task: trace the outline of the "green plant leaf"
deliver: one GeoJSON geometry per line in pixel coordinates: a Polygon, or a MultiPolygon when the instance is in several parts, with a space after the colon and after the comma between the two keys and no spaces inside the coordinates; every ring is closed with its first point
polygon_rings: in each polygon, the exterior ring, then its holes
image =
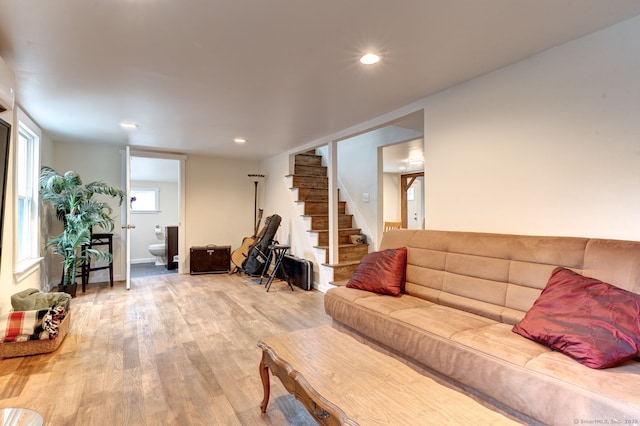
{"type": "Polygon", "coordinates": [[[56,212],[56,217],[64,224],[64,229],[61,234],[50,239],[44,247],[54,247],[54,253],[63,256],[63,284],[71,284],[75,282],[77,268],[91,258],[101,261],[112,262],[111,255],[105,252],[87,248],[91,241],[91,231],[97,227],[112,233],[114,227],[113,210],[109,203],[93,196],[97,194],[118,199],[119,205],[123,202],[125,194],[122,190],[108,185],[102,181],[96,181],[83,185],[82,180],[76,172],[68,171],[61,175],[52,168],[46,166],[41,168],[41,174],[39,180],[42,201],[53,206],[56,212]]]}

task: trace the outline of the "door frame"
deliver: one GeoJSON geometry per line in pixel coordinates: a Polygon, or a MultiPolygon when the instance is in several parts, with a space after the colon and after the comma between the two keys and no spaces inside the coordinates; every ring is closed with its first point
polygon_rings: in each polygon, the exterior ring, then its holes
{"type": "Polygon", "coordinates": [[[407,194],[408,190],[413,184],[417,178],[422,177],[424,183],[424,172],[415,172],[417,173],[400,174],[400,183],[401,205],[401,212],[402,228],[408,228],[408,205],[407,194]]]}
{"type": "MultiPolygon", "coordinates": [[[[178,251],[179,255],[178,270],[178,274],[182,274],[185,270],[186,253],[186,226],[185,221],[186,209],[185,205],[186,181],[185,177],[186,173],[186,164],[187,156],[183,154],[175,154],[153,151],[140,150],[127,147],[123,152],[123,185],[130,193],[130,173],[129,166],[131,157],[139,157],[174,160],[179,161],[178,191],[179,202],[178,213],[179,217],[178,224],[178,251]]],[[[123,203],[123,214],[126,219],[126,223],[123,223],[123,239],[126,246],[125,263],[125,274],[126,288],[130,289],[130,268],[131,262],[130,255],[130,228],[128,229],[130,221],[130,206],[127,194],[126,203],[123,203]]]]}

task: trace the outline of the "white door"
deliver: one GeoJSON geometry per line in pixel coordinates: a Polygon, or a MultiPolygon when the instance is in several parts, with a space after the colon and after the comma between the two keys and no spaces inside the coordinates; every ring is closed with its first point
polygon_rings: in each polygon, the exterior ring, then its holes
{"type": "Polygon", "coordinates": [[[128,291],[131,286],[131,230],[135,228],[135,225],[131,225],[131,213],[130,190],[130,149],[127,145],[123,154],[123,163],[122,167],[123,171],[123,185],[125,189],[125,199],[123,212],[122,235],[125,247],[125,286],[128,291]]]}
{"type": "Polygon", "coordinates": [[[407,192],[407,229],[424,229],[424,199],[423,195],[424,191],[423,183],[424,177],[417,177],[407,192]]]}

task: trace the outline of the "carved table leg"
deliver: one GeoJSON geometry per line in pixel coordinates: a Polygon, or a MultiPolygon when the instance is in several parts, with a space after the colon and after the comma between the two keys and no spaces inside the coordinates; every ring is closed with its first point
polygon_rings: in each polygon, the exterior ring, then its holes
{"type": "MultiPolygon", "coordinates": [[[[259,368],[261,379],[262,379],[264,396],[260,406],[261,408],[261,412],[265,414],[268,405],[270,394],[270,388],[269,367],[265,364],[264,359],[260,362],[259,368]]],[[[265,355],[263,353],[263,358],[265,355]]]]}

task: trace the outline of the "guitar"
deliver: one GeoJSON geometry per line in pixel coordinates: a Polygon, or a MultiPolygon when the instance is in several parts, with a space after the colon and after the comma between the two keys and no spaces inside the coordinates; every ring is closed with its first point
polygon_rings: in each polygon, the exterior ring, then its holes
{"type": "Polygon", "coordinates": [[[258,213],[258,217],[257,221],[255,225],[254,232],[252,236],[243,238],[243,240],[240,247],[231,253],[231,262],[239,268],[241,268],[243,262],[246,258],[248,254],[250,247],[254,244],[257,239],[258,235],[258,229],[262,220],[263,210],[259,209],[258,213]]]}

